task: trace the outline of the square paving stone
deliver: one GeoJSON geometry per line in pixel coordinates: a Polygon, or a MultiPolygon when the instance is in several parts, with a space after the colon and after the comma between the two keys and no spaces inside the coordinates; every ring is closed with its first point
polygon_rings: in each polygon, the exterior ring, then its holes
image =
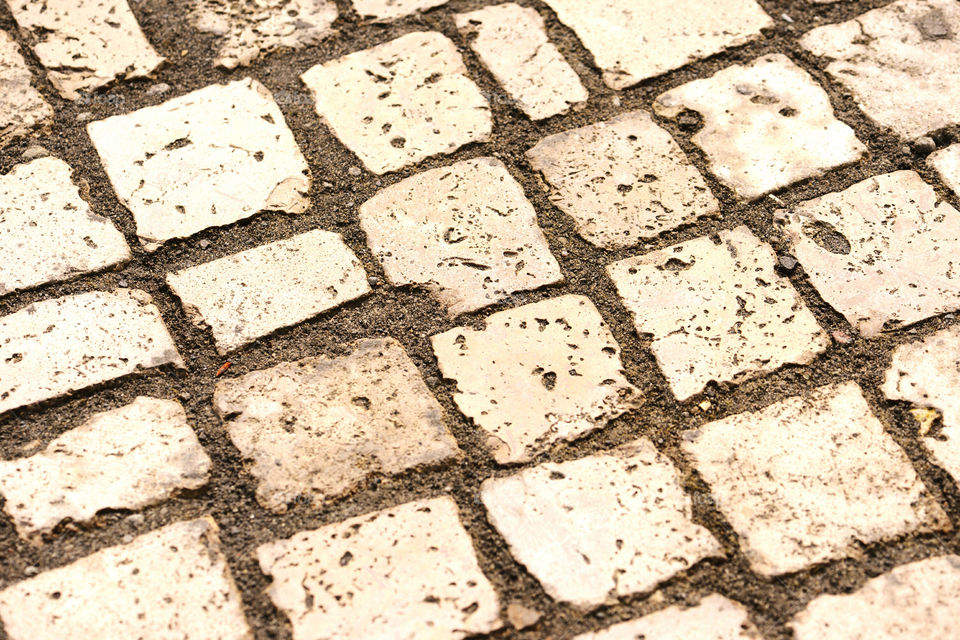
{"type": "Polygon", "coordinates": [[[457,389],[453,397],[458,407],[486,433],[487,445],[496,461],[503,464],[527,461],[556,442],[573,440],[603,426],[609,421],[642,404],[640,392],[624,378],[618,344],[591,301],[584,296],[568,295],[492,314],[485,319],[485,329],[458,328],[433,336],[431,342],[443,377],[457,381],[457,389]]]}
{"type": "Polygon", "coordinates": [[[525,153],[532,168],[540,173],[550,189],[550,200],[573,219],[581,236],[599,248],[616,249],[635,245],[645,238],[651,238],[665,231],[694,221],[701,216],[718,214],[719,205],[703,178],[668,133],[654,123],[647,113],[639,110],[629,112],[610,120],[548,136],[525,153]]]}
{"type": "Polygon", "coordinates": [[[382,21],[392,20],[446,4],[449,0],[352,0],[355,9],[362,17],[373,18],[382,21]]]}
{"type": "Polygon", "coordinates": [[[479,567],[471,540],[461,524],[456,504],[448,496],[408,503],[386,510],[368,514],[260,546],[257,553],[262,571],[274,580],[267,591],[274,604],[290,619],[294,640],[324,640],[332,638],[388,638],[402,640],[429,638],[458,640],[469,635],[487,633],[500,628],[498,595],[479,567]]]}
{"type": "Polygon", "coordinates": [[[789,281],[774,272],[776,257],[771,248],[742,226],[729,231],[720,232],[717,239],[702,237],[657,251],[616,262],[606,268],[626,306],[632,314],[638,334],[652,336],[652,350],[675,396],[682,401],[702,391],[710,381],[735,383],[771,372],[787,364],[808,364],[829,346],[830,341],[789,281]]]}
{"type": "Polygon", "coordinates": [[[947,203],[939,200],[934,190],[913,171],[898,171],[869,178],[842,191],[828,194],[793,207],[786,217],[786,236],[794,254],[819,294],[865,336],[874,337],[884,330],[895,329],[947,311],[960,309],[960,276],[957,272],[957,257],[960,252],[960,213],[947,203]]]}
{"type": "Polygon", "coordinates": [[[5,88],[0,94],[0,148],[19,138],[26,136],[38,129],[51,125],[53,118],[53,110],[37,89],[31,85],[32,76],[16,43],[7,32],[0,30],[0,84],[5,88]]]}
{"type": "Polygon", "coordinates": [[[881,126],[889,127],[900,136],[913,138],[946,126],[960,123],[960,114],[956,106],[960,98],[960,67],[956,64],[960,56],[960,5],[954,0],[901,0],[863,14],[846,22],[816,28],[798,40],[801,46],[824,59],[827,73],[853,93],[854,99],[867,115],[881,126]]]}
{"type": "Polygon", "coordinates": [[[317,112],[343,144],[358,156],[368,170],[378,174],[390,172],[438,154],[451,153],[465,144],[487,140],[493,130],[489,106],[480,90],[466,75],[466,67],[454,43],[438,32],[415,32],[378,46],[312,67],[300,77],[315,96],[317,112]]]}
{"type": "Polygon", "coordinates": [[[927,162],[932,165],[946,185],[960,198],[960,144],[954,144],[949,147],[936,151],[928,156],[927,162]]]}
{"type": "Polygon", "coordinates": [[[422,172],[384,189],[359,208],[360,224],[371,250],[382,265],[388,282],[395,286],[411,285],[427,289],[438,299],[452,317],[491,305],[515,293],[561,282],[563,277],[537,221],[536,212],[525,196],[522,188],[498,159],[484,157],[422,172]]]}
{"type": "Polygon", "coordinates": [[[189,236],[207,228],[230,224],[265,210],[303,213],[309,205],[310,174],[305,160],[270,93],[258,82],[249,78],[224,85],[212,85],[152,107],[90,123],[87,129],[119,200],[133,213],[139,238],[147,250],[154,250],[167,240],[189,236]]]}
{"type": "Polygon", "coordinates": [[[688,110],[699,114],[704,124],[691,138],[706,153],[710,169],[719,180],[735,191],[740,198],[751,200],[804,179],[820,176],[827,170],[858,161],[867,150],[847,125],[836,119],[827,94],[808,74],[782,54],[773,54],[759,58],[744,66],[736,65],[723,69],[711,77],[695,80],[660,95],[653,104],[654,112],[664,117],[673,118],[688,110]]]}
{"type": "Polygon", "coordinates": [[[505,539],[513,556],[538,579],[550,597],[585,610],[616,602],[618,597],[654,590],[655,586],[707,557],[722,555],[720,545],[708,530],[692,521],[690,500],[682,490],[680,473],[644,438],[612,451],[562,463],[545,463],[512,476],[489,479],[482,484],[481,496],[491,522],[505,539]]]}
{"type": "Polygon", "coordinates": [[[890,540],[905,535],[951,528],[946,514],[926,490],[906,456],[870,410],[857,383],[849,382],[820,388],[804,396],[795,396],[758,411],[739,414],[684,432],[682,448],[693,460],[694,466],[711,488],[712,497],[739,537],[740,547],[754,571],[766,577],[794,572],[825,562],[858,554],[861,545],[890,540]]]}

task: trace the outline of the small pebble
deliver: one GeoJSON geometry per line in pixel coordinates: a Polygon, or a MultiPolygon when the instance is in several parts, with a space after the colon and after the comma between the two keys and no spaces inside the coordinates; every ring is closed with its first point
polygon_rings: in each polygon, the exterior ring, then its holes
{"type": "Polygon", "coordinates": [[[836,342],[843,344],[847,344],[851,342],[850,336],[844,331],[837,330],[832,332],[832,335],[836,342]]]}
{"type": "Polygon", "coordinates": [[[349,175],[356,177],[361,175],[361,172],[360,168],[355,166],[351,166],[348,170],[349,175]]]}
{"type": "Polygon", "coordinates": [[[165,93],[171,89],[170,85],[163,83],[159,83],[152,86],[146,91],[146,95],[161,95],[165,93]]]}
{"type": "Polygon", "coordinates": [[[794,257],[788,255],[780,256],[778,261],[780,266],[787,271],[792,271],[797,266],[798,262],[794,257]]]}
{"type": "Polygon", "coordinates": [[[936,144],[933,139],[928,136],[922,136],[913,143],[912,147],[915,154],[924,156],[936,150],[936,144]]]}
{"type": "Polygon", "coordinates": [[[82,112],[75,117],[78,122],[83,122],[94,119],[94,114],[90,112],[82,112]]]}
{"type": "Polygon", "coordinates": [[[201,239],[198,244],[202,248],[206,248],[210,246],[210,241],[205,239],[201,239]]]}
{"type": "Polygon", "coordinates": [[[29,161],[50,155],[48,151],[44,147],[37,145],[32,145],[26,148],[21,156],[23,161],[29,161]]]}
{"type": "Polygon", "coordinates": [[[425,381],[429,387],[433,388],[437,386],[440,382],[438,378],[434,376],[428,376],[425,381]]]}
{"type": "Polygon", "coordinates": [[[124,279],[120,279],[118,282],[118,286],[122,288],[127,288],[129,285],[128,281],[124,279]]]}
{"type": "Polygon", "coordinates": [[[145,516],[138,513],[130,515],[127,519],[127,522],[134,527],[138,527],[144,524],[145,520],[145,516]]]}
{"type": "Polygon", "coordinates": [[[516,629],[521,630],[536,624],[542,617],[541,613],[533,609],[524,606],[518,603],[510,603],[507,608],[506,613],[509,623],[516,629]]]}
{"type": "Polygon", "coordinates": [[[40,572],[39,567],[33,566],[29,566],[24,570],[24,574],[29,577],[37,575],[40,572]]]}
{"type": "Polygon", "coordinates": [[[371,277],[368,277],[368,282],[371,287],[376,287],[379,283],[379,278],[373,276],[369,276],[371,277]]]}

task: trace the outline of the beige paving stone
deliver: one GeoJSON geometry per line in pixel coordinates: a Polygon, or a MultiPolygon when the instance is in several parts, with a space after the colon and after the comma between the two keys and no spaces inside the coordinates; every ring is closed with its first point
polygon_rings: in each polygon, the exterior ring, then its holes
{"type": "Polygon", "coordinates": [[[6,0],[14,18],[30,43],[37,57],[47,70],[51,83],[64,98],[76,100],[85,94],[111,83],[118,78],[128,79],[148,76],[164,63],[164,58],[157,53],[144,35],[126,0],[6,0]]]}
{"type": "Polygon", "coordinates": [[[960,144],[954,144],[946,148],[936,151],[928,156],[928,163],[933,166],[941,178],[952,191],[960,198],[960,144]]]}
{"type": "Polygon", "coordinates": [[[131,211],[137,223],[137,234],[147,250],[154,250],[168,240],[192,235],[206,228],[230,224],[265,210],[303,213],[309,206],[310,175],[307,164],[269,91],[257,81],[249,78],[222,85],[212,85],[160,104],[88,124],[87,129],[119,200],[131,211]]]}
{"type": "Polygon", "coordinates": [[[516,102],[518,107],[531,119],[538,120],[566,112],[571,105],[584,102],[589,97],[579,78],[555,46],[548,41],[543,19],[536,10],[513,3],[506,3],[454,16],[457,27],[468,40],[470,45],[500,84],[516,102]]]}
{"type": "Polygon", "coordinates": [[[53,110],[37,89],[31,85],[32,76],[16,43],[7,32],[0,30],[0,86],[4,87],[0,94],[0,149],[9,143],[51,123],[53,118],[53,110]]]}
{"type": "Polygon", "coordinates": [[[729,47],[741,45],[760,36],[760,29],[775,25],[754,0],[646,0],[642,4],[631,0],[545,0],[561,21],[572,29],[592,55],[603,73],[603,81],[612,89],[623,89],[696,60],[708,57],[729,47]]]}
{"type": "Polygon", "coordinates": [[[411,285],[426,288],[443,304],[451,317],[491,305],[514,293],[561,282],[563,278],[557,261],[550,252],[546,239],[537,223],[536,213],[520,186],[498,159],[484,157],[422,172],[384,189],[360,207],[359,218],[369,246],[382,265],[388,282],[395,286],[411,285]]]}
{"type": "Polygon", "coordinates": [[[446,4],[449,0],[353,0],[354,9],[363,17],[373,18],[384,21],[392,20],[446,4]]]}
{"type": "Polygon", "coordinates": [[[213,34],[221,38],[221,42],[214,64],[229,69],[248,65],[261,55],[282,48],[297,49],[316,45],[333,32],[331,26],[338,16],[336,4],[330,0],[191,0],[189,16],[192,22],[199,31],[213,34]]]}
{"type": "Polygon", "coordinates": [[[884,330],[911,324],[943,312],[960,308],[960,277],[957,273],[957,255],[960,250],[960,213],[946,202],[939,202],[934,190],[913,171],[898,171],[869,178],[843,191],[828,194],[793,207],[786,217],[786,238],[810,280],[821,296],[865,336],[874,337],[884,330]]]}
{"type": "Polygon", "coordinates": [[[573,218],[580,235],[596,246],[607,249],[616,249],[635,245],[643,238],[653,237],[667,230],[692,222],[701,216],[718,214],[719,205],[703,178],[667,132],[655,124],[647,113],[639,110],[626,113],[610,120],[548,136],[525,153],[533,169],[540,172],[550,189],[550,200],[573,218]]]}
{"type": "Polygon", "coordinates": [[[955,62],[960,56],[960,7],[954,0],[901,0],[863,14],[846,22],[819,27],[799,39],[800,45],[825,60],[827,73],[851,92],[858,104],[871,119],[907,138],[913,138],[948,125],[960,123],[956,105],[960,97],[960,69],[955,62]]]}
{"type": "Polygon", "coordinates": [[[380,174],[396,170],[434,155],[450,153],[468,143],[488,140],[492,130],[492,119],[489,106],[479,89],[468,77],[463,61],[453,42],[438,32],[414,32],[378,46],[350,54],[335,60],[314,66],[302,75],[301,79],[314,94],[317,112],[343,144],[358,156],[369,171],[380,174]]]}
{"type": "Polygon", "coordinates": [[[804,179],[820,176],[827,170],[858,161],[867,150],[849,127],[835,118],[827,94],[808,74],[781,54],[771,54],[757,59],[745,66],[732,65],[707,78],[695,80],[660,95],[653,104],[654,112],[665,117],[674,117],[686,110],[697,112],[703,119],[703,127],[691,138],[706,154],[711,171],[741,198],[751,200],[804,179]]]}
{"type": "Polygon", "coordinates": [[[62,640],[66,638],[96,638],[100,640],[128,640],[134,638],[157,640],[253,640],[243,612],[239,595],[219,546],[218,529],[211,517],[175,523],[138,537],[129,543],[104,549],[66,566],[51,570],[0,591],[0,615],[10,640],[62,640]]]}
{"type": "Polygon", "coordinates": [[[460,410],[484,430],[492,454],[499,463],[523,462],[557,442],[573,440],[603,426],[609,421],[642,404],[640,392],[624,376],[617,343],[592,302],[584,296],[568,295],[492,314],[487,318],[485,329],[458,328],[433,336],[431,342],[443,376],[458,382],[453,398],[460,410]]]}
{"type": "Polygon", "coordinates": [[[267,592],[275,604],[291,621],[294,640],[319,640],[332,638],[453,639],[490,632],[500,627],[498,596],[478,566],[471,540],[461,524],[456,504],[448,496],[407,503],[391,509],[367,514],[260,546],[257,551],[262,571],[274,579],[267,592]]]}
{"type": "Polygon", "coordinates": [[[181,489],[196,489],[207,483],[211,462],[187,421],[186,415],[179,402],[139,396],[133,403],[117,409],[96,414],[77,428],[70,430],[54,440],[42,451],[29,457],[0,462],[0,492],[5,500],[5,509],[11,516],[19,534],[25,537],[52,530],[59,522],[69,518],[76,522],[89,521],[102,509],[138,509],[161,502],[181,489]]]}
{"type": "Polygon", "coordinates": [[[224,354],[250,343],[281,328],[292,326],[368,293],[370,289],[363,266],[337,233],[315,230],[167,274],[167,283],[180,299],[188,316],[194,323],[211,329],[219,352],[224,354]]]}
{"type": "Polygon", "coordinates": [[[445,425],[442,408],[426,387],[417,369],[398,342],[391,338],[361,340],[349,355],[337,358],[315,357],[287,363],[219,383],[214,396],[215,409],[225,419],[229,437],[251,464],[251,473],[258,479],[257,498],[264,507],[282,513],[290,502],[306,496],[319,506],[324,499],[345,494],[370,476],[395,474],[413,468],[434,465],[459,455],[458,445],[445,425]]]}
{"type": "Polygon", "coordinates": [[[720,244],[707,236],[614,263],[607,268],[640,334],[653,335],[652,350],[675,396],[682,401],[702,391],[710,381],[737,383],[775,370],[786,364],[807,364],[830,345],[830,341],[789,281],[774,272],[776,257],[771,248],[759,240],[744,226],[719,233],[720,244]]]}
{"type": "Polygon", "coordinates": [[[15,165],[9,173],[0,176],[0,296],[18,290],[34,287],[49,282],[69,279],[77,275],[100,270],[129,260],[131,253],[122,235],[109,219],[94,214],[72,181],[70,166],[58,158],[44,157],[28,163],[15,165]]]}
{"type": "Polygon", "coordinates": [[[960,617],[956,614],[960,603],[960,556],[946,555],[904,565],[869,581],[857,591],[844,595],[824,595],[815,599],[789,623],[797,640],[883,640],[946,639],[960,637],[960,617]]]}
{"type": "Polygon", "coordinates": [[[798,571],[823,562],[858,554],[859,545],[889,540],[902,535],[951,528],[946,514],[925,489],[906,456],[872,413],[856,383],[849,382],[819,388],[806,396],[795,396],[758,411],[738,414],[683,433],[682,447],[710,488],[714,500],[739,537],[740,547],[756,573],[770,576],[798,571]]]}
{"type": "Polygon", "coordinates": [[[121,289],[113,292],[95,291],[34,303],[14,313],[0,317],[0,414],[14,408],[65,395],[71,392],[148,368],[168,364],[183,367],[183,362],[149,295],[141,290],[121,289]]]}
{"type": "Polygon", "coordinates": [[[644,438],[612,451],[563,463],[545,463],[508,477],[485,480],[480,493],[491,523],[504,537],[513,556],[539,580],[550,597],[586,610],[617,601],[618,597],[647,591],[706,557],[721,555],[721,546],[705,528],[692,522],[690,501],[681,488],[679,472],[644,438]]]}

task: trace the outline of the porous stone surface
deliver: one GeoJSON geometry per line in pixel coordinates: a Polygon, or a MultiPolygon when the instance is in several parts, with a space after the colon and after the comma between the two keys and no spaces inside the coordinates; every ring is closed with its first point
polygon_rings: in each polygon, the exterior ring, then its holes
{"type": "Polygon", "coordinates": [[[0,592],[0,616],[10,640],[62,640],[66,638],[97,638],[103,640],[146,638],[153,640],[252,640],[252,634],[245,619],[239,595],[220,547],[217,527],[212,518],[206,517],[172,524],[140,536],[127,544],[107,548],[69,564],[13,585],[0,592]]]}
{"type": "Polygon", "coordinates": [[[428,289],[443,305],[451,317],[491,305],[514,293],[561,282],[564,278],[537,223],[536,212],[525,196],[523,190],[499,159],[484,157],[422,172],[384,189],[359,208],[360,224],[371,250],[381,263],[388,281],[395,286],[412,285],[428,289]]]}
{"type": "Polygon", "coordinates": [[[824,59],[827,73],[851,92],[860,108],[874,121],[907,138],[913,138],[946,126],[960,123],[960,114],[955,107],[960,95],[960,69],[956,63],[960,55],[960,5],[952,0],[899,0],[842,23],[823,26],[810,31],[799,40],[801,46],[824,59]]]}
{"type": "Polygon", "coordinates": [[[607,269],[640,334],[652,335],[652,351],[675,396],[682,401],[702,391],[709,382],[740,382],[775,370],[786,364],[807,364],[830,345],[830,341],[789,281],[775,272],[776,257],[771,248],[742,226],[718,233],[719,243],[709,237],[702,237],[670,247],[613,263],[607,269]]]}
{"type": "Polygon", "coordinates": [[[455,16],[456,25],[484,64],[525,114],[535,121],[566,112],[571,105],[584,102],[589,97],[578,76],[547,37],[543,19],[536,10],[513,3],[506,3],[455,16]]]}
{"type": "Polygon", "coordinates": [[[0,93],[0,148],[19,138],[26,136],[38,129],[49,125],[53,118],[53,110],[37,89],[31,85],[32,76],[16,43],[6,31],[0,30],[0,85],[3,89],[0,93]]]}
{"type": "Polygon", "coordinates": [[[706,557],[722,555],[720,545],[707,529],[692,522],[690,501],[682,490],[678,470],[645,439],[640,439],[612,451],[562,463],[545,463],[508,477],[487,479],[480,488],[489,519],[506,541],[513,556],[538,579],[549,596],[585,610],[616,602],[618,597],[647,591],[706,557]]]}
{"type": "Polygon", "coordinates": [[[218,383],[213,404],[226,424],[231,440],[251,463],[251,473],[258,479],[257,498],[267,509],[282,512],[290,502],[306,497],[319,506],[324,499],[342,495],[369,477],[380,474],[387,475],[439,463],[459,455],[459,448],[444,422],[442,408],[430,392],[399,342],[389,338],[362,340],[349,355],[337,358],[315,357],[287,363],[218,383]]]}
{"type": "Polygon", "coordinates": [[[960,144],[954,144],[946,148],[936,151],[928,156],[927,162],[932,165],[946,185],[960,198],[960,144]]]}
{"type": "Polygon", "coordinates": [[[468,143],[488,140],[492,130],[492,119],[488,104],[478,87],[468,78],[463,60],[454,43],[438,32],[414,32],[383,44],[314,66],[301,76],[307,87],[313,91],[317,112],[343,144],[358,156],[368,170],[378,174],[394,171],[434,155],[452,152],[468,143]]]}
{"type": "Polygon", "coordinates": [[[713,499],[738,535],[741,548],[754,571],[765,576],[795,572],[826,561],[858,554],[858,547],[903,535],[951,528],[947,516],[925,488],[904,453],[871,412],[857,383],[848,382],[819,388],[807,396],[795,396],[758,411],[738,414],[683,433],[682,447],[710,488],[713,499]]]}
{"type": "Polygon", "coordinates": [[[167,283],[180,299],[188,316],[194,324],[211,328],[219,353],[227,353],[282,328],[292,326],[368,293],[370,289],[363,266],[337,233],[321,230],[315,230],[168,274],[167,283]]]}
{"type": "Polygon", "coordinates": [[[770,54],[757,59],[746,65],[735,65],[725,68],[708,78],[695,80],[660,95],[653,104],[654,111],[661,116],[672,118],[687,110],[698,112],[704,124],[691,140],[706,153],[711,172],[741,198],[751,200],[801,180],[821,175],[827,170],[859,160],[866,150],[851,128],[835,118],[827,93],[804,71],[782,54],[770,54]]]}
{"type": "Polygon", "coordinates": [[[819,294],[865,336],[874,337],[884,330],[911,324],[940,313],[960,308],[960,277],[957,273],[957,256],[960,249],[960,212],[938,198],[934,190],[913,171],[897,171],[869,178],[846,189],[801,203],[790,210],[786,218],[786,240],[819,294]]]}
{"type": "Polygon", "coordinates": [[[606,249],[616,249],[635,245],[641,240],[694,221],[701,216],[718,214],[720,207],[704,179],[667,132],[655,124],[646,112],[637,110],[625,113],[610,120],[548,136],[525,153],[532,168],[540,173],[548,186],[550,200],[573,219],[581,236],[596,246],[606,249]]]}
{"type": "Polygon", "coordinates": [[[449,0],[352,0],[355,9],[362,17],[371,18],[383,21],[392,20],[446,4],[449,0]]]}
{"type": "Polygon", "coordinates": [[[167,364],[183,367],[183,362],[149,294],[139,290],[122,289],[113,292],[95,291],[33,303],[18,311],[0,318],[0,414],[12,409],[59,396],[144,369],[167,364]]]}
{"type": "Polygon", "coordinates": [[[276,606],[290,619],[294,640],[320,640],[330,638],[395,638],[399,640],[416,640],[420,638],[447,638],[458,640],[469,635],[486,633],[501,627],[499,597],[478,566],[472,543],[460,522],[456,504],[448,496],[407,503],[391,509],[368,514],[260,546],[257,553],[262,571],[274,580],[267,591],[276,606]]]}
{"type": "Polygon", "coordinates": [[[133,213],[139,238],[147,250],[153,250],[169,239],[187,237],[209,227],[227,225],[265,210],[303,213],[309,206],[310,175],[307,164],[269,91],[257,81],[248,78],[223,85],[212,85],[151,107],[89,123],[87,129],[119,200],[133,213]]]}
{"type": "Polygon", "coordinates": [[[488,447],[498,463],[524,462],[556,442],[573,440],[603,426],[610,420],[642,404],[640,392],[624,376],[617,343],[592,302],[584,296],[568,295],[492,314],[488,317],[482,330],[462,327],[433,336],[431,342],[443,376],[458,383],[453,397],[459,409],[485,431],[488,447]]]}
{"type": "Polygon", "coordinates": [[[138,509],[161,502],[181,489],[196,489],[206,484],[211,462],[189,424],[182,406],[174,401],[139,396],[133,403],[117,409],[96,414],[77,428],[68,431],[54,440],[41,452],[29,457],[0,462],[0,492],[5,500],[5,507],[21,536],[29,536],[48,531],[67,518],[77,522],[89,521],[102,509],[138,509]]]}
{"type": "Polygon", "coordinates": [[[772,27],[774,23],[754,0],[648,0],[639,4],[631,0],[545,0],[564,24],[570,27],[593,56],[597,66],[602,70],[604,82],[613,89],[624,89],[646,79],[680,67],[690,62],[713,55],[729,47],[741,45],[760,36],[760,29],[772,27]]]}

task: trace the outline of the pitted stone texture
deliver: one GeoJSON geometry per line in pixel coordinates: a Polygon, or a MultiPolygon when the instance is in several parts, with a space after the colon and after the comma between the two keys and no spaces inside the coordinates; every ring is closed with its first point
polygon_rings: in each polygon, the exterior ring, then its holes
{"type": "Polygon", "coordinates": [[[824,595],[815,599],[789,623],[797,640],[884,640],[947,639],[960,637],[960,617],[956,614],[960,605],[960,556],[946,555],[904,565],[871,580],[858,590],[846,595],[824,595]]]}
{"type": "Polygon", "coordinates": [[[543,19],[536,10],[511,3],[506,3],[454,16],[456,25],[484,64],[527,116],[535,120],[547,118],[567,111],[571,105],[584,102],[589,97],[579,78],[558,50],[547,38],[543,19]]]}
{"type": "Polygon", "coordinates": [[[793,207],[787,217],[787,239],[810,280],[821,296],[865,336],[874,337],[884,330],[911,324],[940,313],[960,308],[960,279],[958,257],[960,249],[960,213],[946,202],[939,202],[934,190],[913,171],[899,171],[869,178],[841,192],[831,193],[793,207]]]}
{"type": "Polygon", "coordinates": [[[310,178],[307,164],[270,93],[258,82],[249,78],[224,85],[212,85],[152,107],[90,123],[87,128],[118,198],[132,213],[137,225],[137,234],[147,250],[153,250],[169,239],[187,237],[207,228],[230,224],[265,210],[302,213],[309,207],[310,178]]]}
{"type": "Polygon", "coordinates": [[[946,126],[960,123],[960,115],[956,107],[960,94],[960,69],[957,64],[960,53],[960,6],[953,0],[901,0],[866,13],[846,22],[816,28],[802,37],[798,43],[816,55],[825,57],[827,73],[851,91],[858,104],[871,119],[907,138],[913,138],[946,126]]]}
{"type": "Polygon", "coordinates": [[[207,517],[173,524],[140,536],[129,543],[104,549],[66,566],[51,570],[0,591],[0,615],[10,640],[62,640],[66,638],[96,638],[100,640],[125,640],[135,638],[155,640],[251,640],[252,636],[242,609],[240,597],[220,548],[217,527],[212,518],[207,517]]]}
{"type": "Polygon", "coordinates": [[[449,0],[352,0],[355,10],[363,17],[371,17],[381,21],[392,20],[446,4],[449,0]]]}
{"type": "Polygon", "coordinates": [[[525,153],[532,167],[540,172],[551,189],[550,200],[575,220],[579,234],[597,247],[615,249],[636,245],[640,240],[693,221],[700,216],[718,214],[719,205],[703,178],[668,133],[654,123],[645,111],[632,111],[607,121],[549,136],[525,153]]]}
{"type": "Polygon", "coordinates": [[[492,119],[489,107],[480,90],[467,76],[463,61],[453,42],[438,32],[415,32],[378,46],[312,67],[300,78],[313,91],[319,116],[330,126],[337,138],[357,156],[370,171],[381,174],[396,170],[434,155],[451,153],[465,144],[487,140],[492,130],[492,119]]]}
{"type": "Polygon", "coordinates": [[[655,76],[717,53],[729,47],[741,45],[760,36],[760,29],[771,27],[775,24],[754,0],[647,0],[639,4],[633,0],[544,0],[553,9],[562,23],[572,28],[602,71],[604,82],[613,89],[623,89],[655,76]]]}
{"type": "Polygon", "coordinates": [[[387,280],[394,286],[412,285],[428,289],[446,308],[451,317],[491,305],[514,293],[561,282],[563,277],[537,221],[536,213],[520,186],[498,159],[484,157],[422,172],[384,189],[359,208],[360,223],[372,251],[382,264],[387,280]]]}
{"type": "Polygon", "coordinates": [[[624,376],[617,343],[593,304],[584,296],[568,295],[493,314],[487,318],[485,329],[458,328],[433,336],[431,340],[442,375],[458,383],[453,397],[460,410],[485,431],[489,448],[498,463],[524,462],[556,442],[573,440],[603,426],[610,420],[642,404],[640,393],[624,376]]]}
{"type": "Polygon", "coordinates": [[[191,0],[190,19],[198,30],[216,35],[222,40],[214,64],[229,69],[248,65],[261,55],[281,48],[298,49],[319,44],[324,38],[333,33],[331,26],[338,16],[336,5],[332,0],[191,0]]]}
{"type": "Polygon", "coordinates": [[[258,478],[257,498],[264,507],[281,513],[288,503],[306,496],[319,505],[326,498],[342,495],[373,475],[394,474],[413,468],[434,465],[459,455],[459,448],[444,423],[442,408],[427,388],[414,365],[398,342],[390,338],[360,341],[350,355],[336,358],[316,357],[287,363],[219,383],[213,399],[217,411],[227,422],[228,435],[244,456],[252,462],[251,473],[258,478]]]}
{"type": "Polygon", "coordinates": [[[7,32],[0,30],[0,85],[3,89],[0,93],[0,148],[17,139],[28,135],[35,130],[49,125],[53,118],[53,110],[37,89],[31,85],[32,76],[16,43],[7,32]]]}
{"type": "Polygon", "coordinates": [[[363,266],[337,233],[315,230],[168,274],[167,283],[182,302],[189,318],[198,326],[210,326],[219,352],[224,354],[250,343],[281,328],[292,326],[368,293],[370,289],[363,266]]]}
{"type": "Polygon", "coordinates": [[[46,68],[51,83],[64,98],[75,101],[85,94],[111,83],[118,78],[136,78],[148,76],[164,63],[164,58],[158,55],[142,32],[126,0],[7,0],[7,5],[40,61],[46,68]]]}
{"type": "Polygon", "coordinates": [[[181,489],[196,489],[206,484],[211,462],[188,423],[183,408],[175,401],[138,397],[133,403],[117,409],[96,414],[80,426],[65,433],[51,442],[43,451],[27,458],[0,462],[0,492],[5,500],[5,507],[21,536],[29,536],[51,530],[67,517],[77,522],[89,521],[102,509],[138,509],[161,502],[181,489]]]}
{"type": "Polygon", "coordinates": [[[762,640],[762,636],[751,623],[743,606],[720,595],[712,594],[693,607],[685,608],[674,606],[661,610],[637,620],[625,622],[597,632],[578,635],[573,640],[635,640],[647,638],[654,640],[762,640]]]}
{"type": "Polygon", "coordinates": [[[290,618],[294,640],[323,640],[331,638],[386,638],[408,640],[451,638],[457,640],[469,635],[487,633],[500,627],[498,596],[478,566],[471,540],[461,525],[456,505],[451,498],[443,497],[407,503],[391,509],[368,514],[260,546],[257,551],[261,569],[274,580],[267,591],[276,606],[290,618]]]}
{"type": "Polygon", "coordinates": [[[68,279],[80,274],[96,271],[127,261],[132,256],[123,236],[107,218],[93,214],[87,202],[82,199],[71,177],[71,169],[64,161],[51,157],[44,157],[25,164],[16,165],[7,175],[0,175],[0,296],[14,291],[33,287],[50,282],[68,279]]]}
{"type": "Polygon", "coordinates": [[[932,165],[949,188],[960,198],[960,144],[954,144],[949,147],[937,151],[928,156],[928,163],[932,165]]]}
{"type": "Polygon", "coordinates": [[[683,433],[683,448],[710,487],[714,500],[738,535],[740,545],[753,570],[765,576],[795,572],[823,562],[857,554],[859,546],[895,538],[902,535],[951,528],[946,514],[927,492],[906,456],[871,412],[857,384],[850,382],[819,388],[805,397],[795,396],[759,411],[735,415],[683,433]]]}
{"type": "Polygon", "coordinates": [[[776,254],[745,227],[719,233],[719,245],[706,236],[612,264],[607,268],[627,309],[631,311],[637,332],[653,336],[652,350],[675,396],[682,401],[703,390],[710,381],[738,382],[773,371],[786,364],[808,364],[831,343],[788,280],[775,273],[776,254]]]}
{"type": "Polygon", "coordinates": [[[15,408],[56,397],[148,368],[168,364],[183,367],[183,362],[149,295],[143,291],[122,289],[112,292],[95,291],[34,303],[15,313],[0,318],[0,414],[15,408]]]}
{"type": "Polygon", "coordinates": [[[694,523],[689,499],[682,491],[679,472],[643,438],[613,451],[563,463],[547,463],[525,470],[513,476],[485,480],[480,493],[491,522],[504,537],[514,557],[537,578],[551,597],[586,610],[617,601],[618,597],[647,591],[706,557],[722,555],[720,545],[705,528],[694,523]]]}
{"type": "Polygon", "coordinates": [[[772,54],[757,59],[745,66],[735,65],[722,70],[710,77],[693,81],[662,94],[653,104],[654,112],[665,117],[675,117],[686,109],[698,112],[703,119],[703,127],[691,138],[706,154],[712,172],[741,198],[751,200],[801,180],[819,176],[827,170],[858,161],[867,150],[849,127],[835,118],[827,94],[808,74],[781,54],[772,54]]]}

